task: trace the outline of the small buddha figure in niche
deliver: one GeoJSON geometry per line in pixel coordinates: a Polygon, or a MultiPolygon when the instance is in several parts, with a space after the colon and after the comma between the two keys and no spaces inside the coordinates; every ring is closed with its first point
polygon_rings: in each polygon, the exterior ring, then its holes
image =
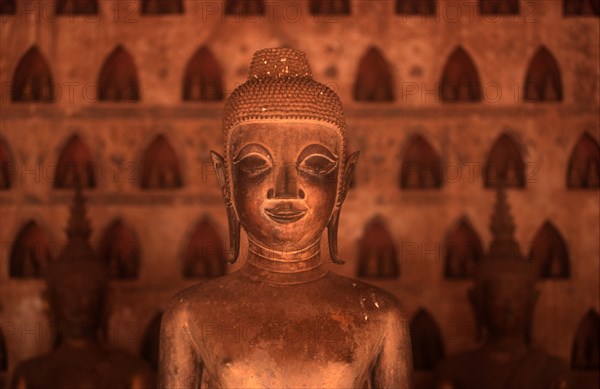
{"type": "Polygon", "coordinates": [[[24,101],[52,101],[52,91],[51,78],[46,74],[41,74],[28,78],[23,86],[23,90],[21,100],[24,101]]]}
{"type": "Polygon", "coordinates": [[[531,345],[531,324],[535,303],[539,294],[534,287],[538,273],[537,268],[522,255],[518,244],[513,237],[514,227],[502,182],[498,189],[497,201],[491,224],[493,238],[487,256],[476,264],[475,285],[468,293],[474,309],[480,335],[485,334],[484,345],[473,351],[450,357],[440,363],[436,373],[436,389],[569,389],[568,368],[566,363],[531,345]]]}
{"type": "Polygon", "coordinates": [[[327,226],[330,256],[333,262],[342,263],[337,254],[337,228],[342,206],[359,153],[345,157],[346,129],[341,102],[334,91],[313,80],[305,53],[289,48],[262,49],[254,54],[248,80],[234,91],[227,100],[224,115],[224,134],[225,156],[210,152],[225,201],[229,224],[230,240],[228,260],[233,263],[238,257],[241,226],[247,231],[248,247],[245,262],[240,270],[190,287],[174,297],[164,313],[161,325],[159,372],[159,388],[196,388],[198,384],[210,388],[364,388],[410,388],[412,370],[411,349],[407,321],[396,298],[383,290],[330,272],[325,268],[320,250],[322,234],[327,226]]]}
{"type": "Polygon", "coordinates": [[[72,209],[67,231],[68,241],[62,251],[59,259],[51,262],[46,271],[47,296],[58,339],[55,350],[48,354],[25,361],[18,366],[13,375],[11,387],[16,389],[61,388],[122,388],[126,389],[153,388],[155,384],[151,370],[144,362],[123,352],[106,348],[100,342],[101,325],[106,312],[106,302],[108,283],[108,273],[104,263],[96,258],[94,252],[89,243],[91,231],[85,212],[83,197],[79,188],[72,209]]]}

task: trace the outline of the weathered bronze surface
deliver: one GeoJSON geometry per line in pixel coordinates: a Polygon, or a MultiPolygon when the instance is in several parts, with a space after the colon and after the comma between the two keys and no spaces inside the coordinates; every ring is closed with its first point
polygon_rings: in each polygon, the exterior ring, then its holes
{"type": "Polygon", "coordinates": [[[358,153],[345,158],[345,126],[341,104],[335,92],[313,80],[304,53],[291,49],[265,49],[255,53],[248,81],[233,92],[226,103],[224,119],[225,156],[212,152],[213,163],[224,196],[229,219],[230,241],[229,259],[232,263],[238,256],[241,226],[249,237],[242,270],[191,287],[178,294],[165,311],[161,327],[159,382],[161,388],[196,388],[200,381],[202,387],[225,388],[364,388],[406,388],[410,387],[412,364],[407,322],[395,297],[381,289],[326,271],[320,251],[320,239],[327,226],[330,256],[334,262],[343,263],[337,256],[337,223],[358,153]]]}
{"type": "Polygon", "coordinates": [[[437,389],[565,389],[569,387],[568,370],[567,364],[531,344],[531,324],[535,303],[539,293],[535,288],[535,282],[539,272],[533,263],[525,260],[513,235],[515,229],[502,183],[499,187],[496,208],[490,225],[494,238],[486,256],[477,266],[475,286],[468,292],[479,328],[479,336],[486,336],[483,346],[473,351],[450,357],[437,367],[437,389]]]}
{"type": "Polygon", "coordinates": [[[85,215],[84,198],[78,189],[75,199],[67,232],[68,240],[58,260],[51,262],[46,271],[47,295],[52,317],[57,329],[57,347],[53,352],[21,363],[13,374],[12,388],[26,389],[51,388],[151,388],[155,385],[150,368],[142,361],[123,352],[105,348],[99,341],[103,319],[106,314],[106,301],[108,282],[108,272],[103,262],[99,261],[89,243],[90,227],[85,215]]]}

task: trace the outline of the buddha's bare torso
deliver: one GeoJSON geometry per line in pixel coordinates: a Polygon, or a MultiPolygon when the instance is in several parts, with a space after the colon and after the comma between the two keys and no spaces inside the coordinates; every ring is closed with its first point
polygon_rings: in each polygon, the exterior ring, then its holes
{"type": "Polygon", "coordinates": [[[202,382],[210,382],[209,387],[228,388],[304,387],[309,388],[363,388],[371,373],[380,374],[379,381],[386,382],[385,372],[376,362],[392,362],[382,360],[397,355],[405,323],[396,299],[388,293],[378,288],[328,272],[318,279],[294,285],[282,285],[254,280],[241,270],[227,276],[191,287],[178,295],[164,317],[163,327],[176,329],[173,340],[193,345],[189,357],[200,361],[203,367],[202,382]]]}

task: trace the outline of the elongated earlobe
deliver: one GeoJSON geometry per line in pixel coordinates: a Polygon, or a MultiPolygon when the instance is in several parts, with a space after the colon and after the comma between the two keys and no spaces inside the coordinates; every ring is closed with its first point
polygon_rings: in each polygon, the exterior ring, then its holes
{"type": "Polygon", "coordinates": [[[240,224],[234,208],[225,177],[225,162],[223,157],[215,151],[210,151],[211,159],[223,197],[225,202],[228,222],[229,238],[228,261],[231,265],[237,261],[239,255],[240,237],[240,224]]]}
{"type": "Polygon", "coordinates": [[[349,190],[352,178],[352,176],[356,166],[360,153],[361,152],[357,151],[353,153],[346,159],[344,171],[342,177],[342,183],[340,195],[338,199],[338,207],[341,207],[342,202],[344,201],[347,194],[349,190]]]}
{"type": "Polygon", "coordinates": [[[231,207],[227,207],[227,214],[229,230],[229,242],[228,257],[228,261],[231,265],[237,261],[239,255],[240,237],[240,224],[234,211],[231,207]]]}
{"type": "Polygon", "coordinates": [[[339,193],[338,199],[330,220],[327,227],[328,231],[328,241],[330,256],[332,261],[337,264],[343,264],[346,262],[338,258],[337,238],[339,221],[341,210],[341,206],[349,190],[351,178],[359,156],[359,152],[357,151],[352,154],[346,159],[344,172],[341,176],[341,189],[339,193]]]}
{"type": "Polygon", "coordinates": [[[343,264],[346,262],[338,258],[337,242],[337,238],[339,218],[341,208],[336,207],[334,211],[327,227],[328,231],[328,243],[330,255],[332,261],[337,264],[343,264]]]}

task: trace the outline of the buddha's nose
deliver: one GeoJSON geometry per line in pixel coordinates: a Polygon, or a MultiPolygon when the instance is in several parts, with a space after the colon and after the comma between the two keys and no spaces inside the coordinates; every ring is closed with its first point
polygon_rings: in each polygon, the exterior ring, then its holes
{"type": "Polygon", "coordinates": [[[305,195],[304,191],[299,187],[295,163],[280,164],[276,169],[274,187],[269,189],[267,193],[267,199],[304,199],[305,195]]]}

